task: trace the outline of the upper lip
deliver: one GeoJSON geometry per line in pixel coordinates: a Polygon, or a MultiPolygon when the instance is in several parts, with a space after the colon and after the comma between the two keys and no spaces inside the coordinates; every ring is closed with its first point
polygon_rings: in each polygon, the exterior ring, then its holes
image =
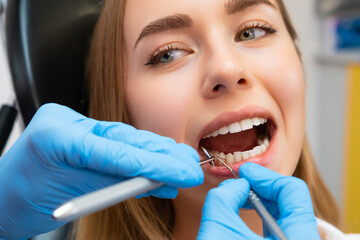
{"type": "Polygon", "coordinates": [[[269,111],[262,107],[256,106],[247,106],[238,110],[232,111],[227,111],[221,114],[216,117],[205,126],[199,133],[197,142],[199,143],[201,139],[205,137],[207,135],[219,129],[224,126],[226,126],[237,121],[240,121],[245,119],[258,117],[261,118],[267,119],[274,123],[274,119],[272,115],[269,111]]]}

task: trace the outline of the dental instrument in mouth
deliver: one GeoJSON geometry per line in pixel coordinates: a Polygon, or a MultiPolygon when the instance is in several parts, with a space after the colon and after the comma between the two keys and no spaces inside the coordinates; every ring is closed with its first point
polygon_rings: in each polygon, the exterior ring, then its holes
{"type": "MultiPolygon", "coordinates": [[[[250,189],[248,200],[250,204],[257,212],[262,219],[266,227],[273,236],[280,240],[287,240],[286,236],[269,212],[267,210],[257,195],[254,191],[250,189]]],[[[227,168],[233,175],[235,179],[236,179],[240,178],[238,174],[228,165],[225,162],[225,161],[220,158],[216,158],[219,162],[227,168]]],[[[208,152],[204,147],[201,147],[202,150],[207,158],[210,159],[212,158],[208,152]]]]}
{"type": "MultiPolygon", "coordinates": [[[[131,198],[150,191],[163,186],[163,183],[153,180],[148,179],[143,177],[136,177],[129,180],[104,188],[87,194],[73,199],[63,204],[54,211],[52,217],[57,220],[62,221],[75,219],[80,217],[86,215],[96,212],[131,198]]],[[[213,165],[213,161],[215,160],[215,157],[210,157],[200,161],[199,166],[209,163],[213,165]]]]}

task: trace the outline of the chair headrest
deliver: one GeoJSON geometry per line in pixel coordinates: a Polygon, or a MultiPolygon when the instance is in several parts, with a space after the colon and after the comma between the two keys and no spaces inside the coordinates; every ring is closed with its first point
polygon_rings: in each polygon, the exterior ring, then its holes
{"type": "Polygon", "coordinates": [[[27,125],[38,108],[45,103],[54,102],[68,106],[86,115],[87,111],[87,96],[84,78],[84,68],[92,33],[102,7],[101,0],[8,0],[6,12],[6,36],[9,61],[15,91],[20,109],[25,125],[27,125]]]}

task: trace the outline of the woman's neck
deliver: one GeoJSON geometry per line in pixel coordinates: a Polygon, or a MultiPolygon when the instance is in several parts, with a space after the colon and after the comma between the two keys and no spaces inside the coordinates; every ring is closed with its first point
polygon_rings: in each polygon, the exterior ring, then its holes
{"type": "MultiPolygon", "coordinates": [[[[196,239],[199,229],[201,221],[202,210],[203,202],[195,201],[191,199],[184,197],[179,196],[174,200],[175,216],[175,223],[174,228],[173,235],[176,240],[183,240],[196,239]]],[[[244,221],[251,230],[261,236],[262,236],[262,223],[261,219],[254,210],[240,209],[240,218],[244,221]]]]}

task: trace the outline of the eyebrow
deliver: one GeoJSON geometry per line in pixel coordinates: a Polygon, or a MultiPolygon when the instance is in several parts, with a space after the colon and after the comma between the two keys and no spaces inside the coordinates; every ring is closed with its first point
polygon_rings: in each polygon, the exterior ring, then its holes
{"type": "Polygon", "coordinates": [[[252,6],[264,4],[271,6],[271,7],[276,8],[274,4],[273,4],[268,0],[229,0],[229,1],[225,3],[225,10],[227,15],[230,15],[240,11],[244,11],[245,9],[250,7],[252,6]]]}
{"type": "MultiPolygon", "coordinates": [[[[170,15],[151,22],[143,28],[135,44],[134,49],[141,39],[147,36],[152,34],[169,30],[173,30],[191,27],[193,23],[192,19],[188,15],[184,14],[173,14],[175,15],[170,15]]],[[[230,15],[244,10],[252,6],[264,4],[268,5],[274,8],[277,8],[268,0],[230,0],[227,2],[225,2],[225,11],[227,15],[230,15]]]]}
{"type": "Polygon", "coordinates": [[[188,15],[184,14],[176,14],[168,16],[165,17],[152,22],[143,28],[135,44],[135,48],[136,46],[140,40],[146,36],[156,33],[169,30],[180,29],[184,28],[191,27],[193,22],[191,18],[188,15]]]}

